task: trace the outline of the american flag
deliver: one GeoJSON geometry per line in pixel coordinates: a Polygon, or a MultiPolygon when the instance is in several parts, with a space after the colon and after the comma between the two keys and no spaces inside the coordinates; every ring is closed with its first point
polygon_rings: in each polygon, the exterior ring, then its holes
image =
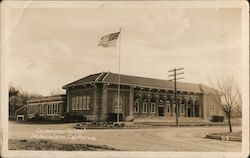
{"type": "Polygon", "coordinates": [[[117,33],[112,33],[104,36],[102,37],[101,38],[99,42],[98,46],[105,47],[116,47],[117,40],[119,36],[120,32],[115,32],[117,33]]]}

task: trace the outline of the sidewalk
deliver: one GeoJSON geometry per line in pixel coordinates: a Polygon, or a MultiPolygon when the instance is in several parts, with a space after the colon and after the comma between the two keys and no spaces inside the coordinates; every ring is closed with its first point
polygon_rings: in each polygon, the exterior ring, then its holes
{"type": "MultiPolygon", "coordinates": [[[[205,120],[201,118],[179,118],[178,121],[178,125],[181,126],[227,126],[228,124],[227,120],[224,120],[224,122],[212,122],[209,120],[205,120]]],[[[134,121],[135,124],[139,124],[155,126],[174,126],[176,125],[176,121],[175,118],[157,117],[153,117],[155,118],[138,118],[134,120],[134,121]]],[[[231,125],[241,125],[241,119],[235,118],[237,119],[232,119],[231,123],[233,124],[231,125]]]]}

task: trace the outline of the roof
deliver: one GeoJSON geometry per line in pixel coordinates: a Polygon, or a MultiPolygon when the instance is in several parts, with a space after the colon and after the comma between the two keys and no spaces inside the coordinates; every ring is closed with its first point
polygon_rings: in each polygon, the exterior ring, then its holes
{"type": "Polygon", "coordinates": [[[66,95],[62,95],[64,94],[60,95],[57,95],[47,96],[35,98],[29,98],[31,99],[27,100],[27,104],[31,103],[42,102],[57,101],[61,101],[66,99],[66,95]]]}
{"type": "MultiPolygon", "coordinates": [[[[142,77],[120,74],[120,84],[122,85],[126,85],[145,88],[159,89],[163,89],[174,90],[174,82],[172,81],[158,79],[142,77]]],[[[100,73],[92,74],[83,78],[68,84],[62,87],[65,89],[76,86],[81,85],[92,83],[105,83],[118,84],[118,81],[119,75],[115,73],[107,72],[102,72],[100,73]]],[[[210,87],[201,84],[197,84],[184,82],[177,82],[177,90],[181,91],[199,93],[204,93],[212,91],[210,87]]]]}

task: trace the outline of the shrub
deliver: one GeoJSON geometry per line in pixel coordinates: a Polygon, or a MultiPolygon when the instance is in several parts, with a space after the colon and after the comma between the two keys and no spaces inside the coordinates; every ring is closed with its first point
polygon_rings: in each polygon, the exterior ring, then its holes
{"type": "Polygon", "coordinates": [[[86,122],[87,118],[86,120],[86,117],[77,113],[67,113],[64,118],[64,121],[67,122],[73,122],[71,123],[76,122],[86,122]]]}

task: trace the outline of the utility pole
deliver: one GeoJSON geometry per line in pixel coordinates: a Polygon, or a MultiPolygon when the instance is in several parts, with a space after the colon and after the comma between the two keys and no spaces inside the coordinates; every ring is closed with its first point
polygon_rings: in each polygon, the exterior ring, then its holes
{"type": "Polygon", "coordinates": [[[176,81],[182,79],[184,79],[184,77],[181,77],[177,78],[177,75],[181,75],[185,73],[183,72],[176,73],[178,72],[176,71],[184,70],[184,68],[174,68],[174,69],[167,71],[169,72],[173,72],[173,74],[167,76],[170,77],[174,77],[174,79],[170,79],[170,81],[174,80],[174,87],[175,101],[175,105],[176,121],[176,126],[178,126],[178,119],[179,111],[178,107],[177,92],[177,85],[176,81]]]}

